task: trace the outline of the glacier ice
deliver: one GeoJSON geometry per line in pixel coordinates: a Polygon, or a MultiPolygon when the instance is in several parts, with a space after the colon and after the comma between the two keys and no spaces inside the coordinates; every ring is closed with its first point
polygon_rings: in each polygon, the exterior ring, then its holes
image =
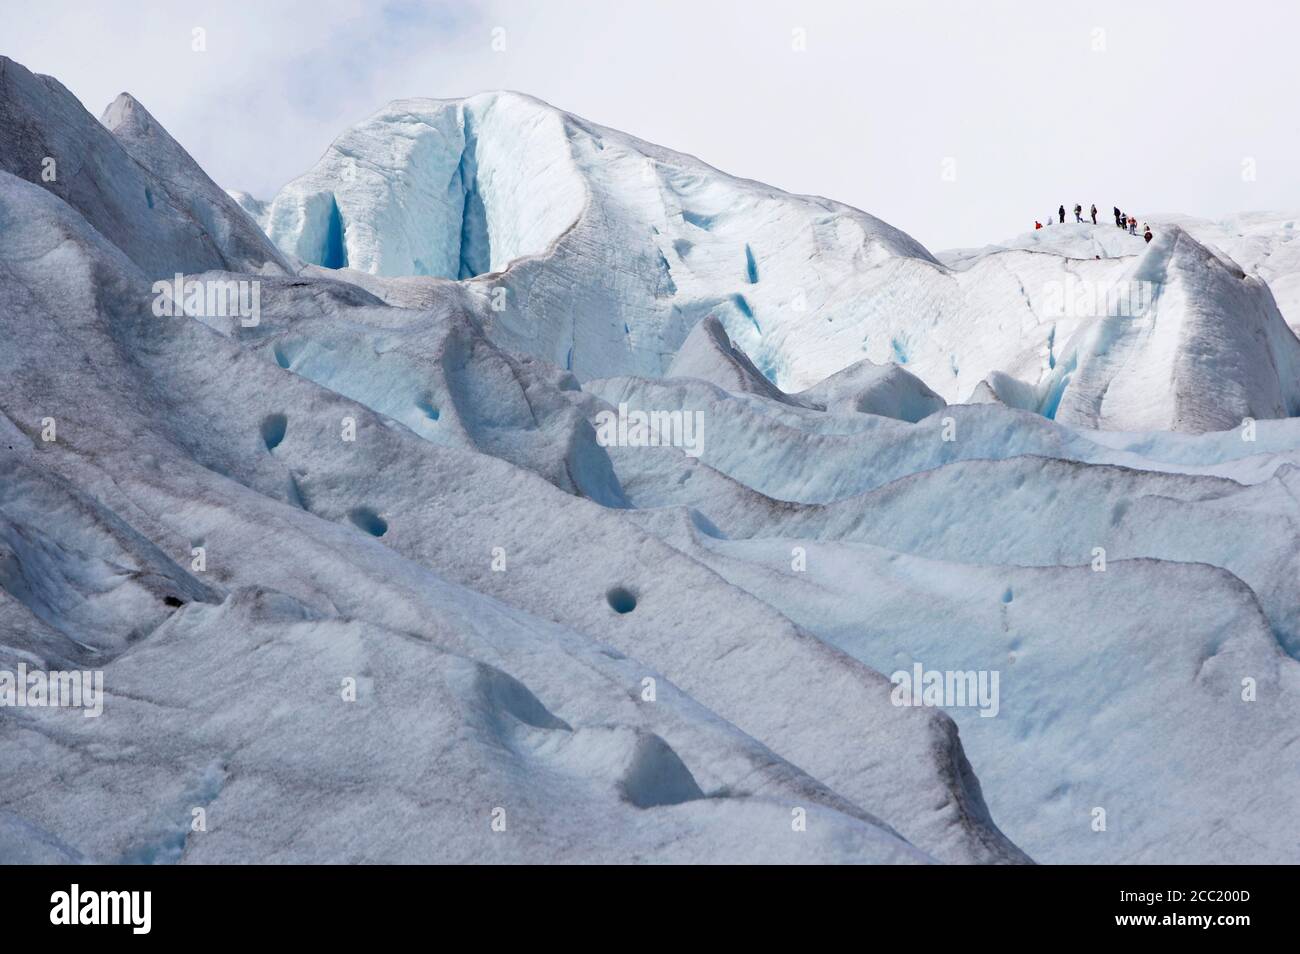
{"type": "Polygon", "coordinates": [[[580,380],[625,375],[666,375],[694,326],[712,316],[766,378],[786,391],[801,391],[862,360],[902,366],[950,404],[989,395],[1063,421],[1101,429],[1221,430],[1243,419],[1284,417],[1300,408],[1300,348],[1265,283],[1216,252],[1194,237],[1219,235],[1173,217],[1157,218],[1155,243],[1106,226],[1059,225],[986,248],[933,255],[905,234],[864,213],[818,198],[794,196],[726,175],[691,158],[594,125],[518,93],[491,93],[460,100],[399,100],[342,135],[313,169],[284,188],[269,206],[269,234],[285,251],[308,263],[436,288],[436,280],[464,280],[458,293],[495,342],[572,370],[580,380]],[[1136,287],[1154,299],[1141,315],[1098,306],[1136,287]],[[1059,287],[1094,289],[1088,309],[1061,308],[1059,287]]]}
{"type": "Polygon", "coordinates": [[[829,200],[791,196],[513,94],[395,102],[339,138],[315,168],[267,202],[219,189],[141,105],[124,94],[98,123],[57,82],[0,59],[0,668],[102,669],[107,697],[100,719],[56,708],[0,707],[0,765],[41,768],[0,773],[0,861],[181,862],[1296,862],[1299,766],[1291,752],[1300,699],[1300,368],[1285,295],[1290,218],[1264,215],[1214,224],[1165,215],[1150,246],[1111,227],[1061,226],[986,247],[931,254],[895,227],[829,200]],[[995,718],[963,705],[895,706],[890,674],[912,668],[1000,675],[995,718]],[[258,281],[260,315],[154,315],[152,282],[179,272],[194,282],[258,281]],[[598,440],[598,417],[623,406],[703,419],[699,450],[598,440]],[[1045,293],[1076,284],[1098,290],[1149,282],[1150,305],[1136,315],[1051,314],[1045,293]]]}

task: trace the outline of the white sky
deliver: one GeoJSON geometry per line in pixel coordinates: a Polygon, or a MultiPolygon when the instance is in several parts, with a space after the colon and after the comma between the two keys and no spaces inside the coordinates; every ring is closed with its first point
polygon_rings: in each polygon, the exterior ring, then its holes
{"type": "Polygon", "coordinates": [[[1071,2],[975,0],[971,2],[720,2],[716,0],[365,2],[358,0],[171,2],[0,0],[0,52],[64,82],[96,117],[122,89],[133,93],[222,185],[265,197],[313,164],[334,136],[393,97],[454,97],[495,88],[519,89],[592,120],[699,157],[730,173],[843,201],[882,217],[934,249],[996,241],[1025,230],[1059,204],[1125,208],[1140,214],[1174,211],[1210,217],[1234,211],[1300,208],[1299,5],[1287,0],[1215,2],[1071,2]],[[206,29],[207,52],[191,50],[192,28],[206,29]],[[792,50],[793,29],[806,30],[807,51],[792,50]],[[494,27],[505,28],[506,51],[492,50],[494,27]],[[955,159],[955,182],[942,179],[946,158],[955,159]],[[1255,180],[1242,177],[1245,161],[1254,160],[1255,180]]]}

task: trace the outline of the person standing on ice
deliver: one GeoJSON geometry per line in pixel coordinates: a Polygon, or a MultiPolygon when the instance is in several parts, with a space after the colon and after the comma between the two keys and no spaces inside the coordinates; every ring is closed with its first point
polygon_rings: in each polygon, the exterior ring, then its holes
{"type": "Polygon", "coordinates": [[[1090,215],[1091,213],[1092,224],[1095,226],[1097,223],[1097,217],[1098,211],[1095,203],[1091,205],[1090,215]]]}
{"type": "Polygon", "coordinates": [[[1064,223],[1065,212],[1065,208],[1063,204],[1058,207],[1059,220],[1060,224],[1064,223]]]}
{"type": "Polygon", "coordinates": [[[1043,228],[1041,221],[1035,220],[1035,230],[1039,230],[1043,228]]]}
{"type": "Polygon", "coordinates": [[[1129,234],[1136,235],[1137,223],[1136,217],[1130,215],[1128,218],[1129,234]]]}
{"type": "Polygon", "coordinates": [[[1073,210],[1076,217],[1076,223],[1082,224],[1082,205],[1077,203],[1073,210]]]}
{"type": "Polygon", "coordinates": [[[1153,234],[1150,228],[1149,224],[1144,224],[1144,236],[1145,242],[1149,244],[1153,238],[1153,234]]]}
{"type": "Polygon", "coordinates": [[[1121,225],[1121,213],[1118,207],[1114,207],[1113,212],[1116,225],[1119,226],[1121,225]]]}

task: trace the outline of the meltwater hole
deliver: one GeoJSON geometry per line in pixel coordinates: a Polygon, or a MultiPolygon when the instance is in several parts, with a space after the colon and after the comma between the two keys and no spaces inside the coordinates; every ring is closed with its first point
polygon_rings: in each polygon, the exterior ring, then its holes
{"type": "Polygon", "coordinates": [[[637,599],[634,593],[623,587],[614,587],[607,592],[606,597],[611,609],[620,614],[626,614],[631,612],[636,608],[637,599]]]}
{"type": "Polygon", "coordinates": [[[431,397],[427,396],[417,402],[417,407],[424,416],[432,421],[437,421],[440,416],[440,411],[434,403],[431,397]]]}
{"type": "Polygon", "coordinates": [[[273,450],[283,441],[287,430],[287,416],[280,413],[273,413],[264,418],[261,427],[261,434],[268,451],[273,450]]]}
{"type": "Polygon", "coordinates": [[[350,520],[360,529],[376,537],[381,537],[387,532],[388,526],[387,522],[372,509],[364,507],[356,507],[349,514],[350,520]]]}

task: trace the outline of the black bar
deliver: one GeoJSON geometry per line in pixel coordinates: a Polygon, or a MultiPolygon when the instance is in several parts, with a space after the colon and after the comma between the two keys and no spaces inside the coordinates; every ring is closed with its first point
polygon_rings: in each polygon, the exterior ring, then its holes
{"type": "Polygon", "coordinates": [[[737,933],[789,918],[789,928],[817,932],[848,924],[859,939],[917,936],[944,943],[983,938],[1067,939],[1100,937],[1186,940],[1196,935],[1228,943],[1261,931],[1276,932],[1294,926],[1293,868],[1242,867],[800,868],[625,868],[597,872],[576,867],[544,870],[490,867],[185,867],[13,867],[0,869],[6,919],[12,937],[75,935],[82,939],[239,941],[375,939],[395,931],[525,928],[534,917],[538,941],[546,934],[577,936],[606,926],[650,938],[679,932],[687,924],[707,922],[737,933]],[[148,933],[135,931],[143,922],[143,894],[135,908],[121,907],[123,923],[114,925],[52,924],[61,891],[70,903],[73,883],[84,908],[87,895],[102,892],[149,892],[148,933]]]}

